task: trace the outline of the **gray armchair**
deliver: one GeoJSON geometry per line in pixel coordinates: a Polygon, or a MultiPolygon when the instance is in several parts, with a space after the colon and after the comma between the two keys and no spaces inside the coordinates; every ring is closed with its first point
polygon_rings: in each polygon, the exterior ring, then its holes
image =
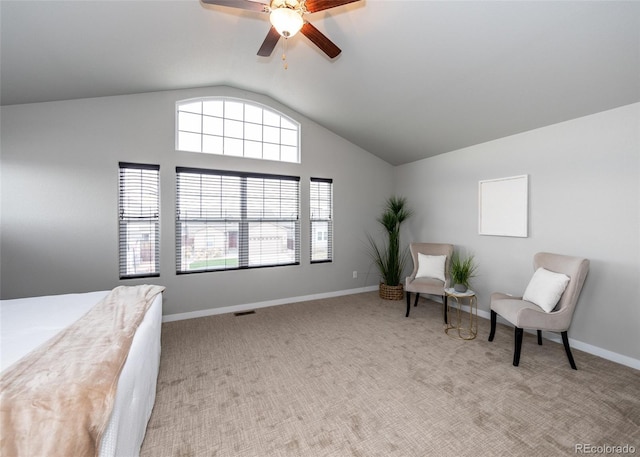
{"type": "Polygon", "coordinates": [[[416,294],[414,306],[417,306],[419,298],[421,293],[441,296],[443,299],[445,324],[447,321],[447,315],[446,311],[447,300],[444,290],[450,286],[450,265],[454,246],[451,244],[427,243],[410,243],[410,250],[414,267],[411,276],[407,277],[405,281],[406,300],[407,304],[406,317],[408,317],[410,312],[410,293],[413,292],[416,294]],[[419,253],[431,256],[446,256],[443,275],[444,281],[434,277],[416,277],[419,269],[419,253]]]}
{"type": "MultiPolygon", "coordinates": [[[[589,260],[581,258],[541,252],[534,255],[534,271],[543,268],[549,272],[562,273],[570,278],[556,305],[550,304],[548,312],[535,303],[525,300],[521,297],[515,297],[501,293],[492,293],[490,302],[491,314],[491,329],[488,341],[494,341],[497,314],[515,326],[515,344],[513,365],[518,367],[523,337],[523,328],[537,329],[538,345],[542,344],[541,331],[561,332],[564,347],[572,369],[577,369],[570,349],[567,332],[570,326],[576,305],[589,269],[589,260]]],[[[525,294],[529,291],[530,284],[525,294]]]]}

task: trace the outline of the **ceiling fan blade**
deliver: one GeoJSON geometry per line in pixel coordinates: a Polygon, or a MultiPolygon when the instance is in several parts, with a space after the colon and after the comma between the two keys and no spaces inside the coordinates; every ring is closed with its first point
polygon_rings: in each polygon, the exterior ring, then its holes
{"type": "Polygon", "coordinates": [[[257,54],[260,56],[267,57],[271,55],[274,49],[280,38],[280,35],[276,29],[272,26],[269,31],[257,54]]]}
{"type": "Polygon", "coordinates": [[[267,5],[256,1],[250,0],[200,0],[206,4],[217,5],[247,10],[259,12],[265,12],[267,5]]]}
{"type": "Polygon", "coordinates": [[[335,58],[337,56],[341,53],[341,49],[339,48],[312,24],[305,22],[301,28],[301,32],[308,38],[326,54],[331,58],[335,58]]]}
{"type": "Polygon", "coordinates": [[[312,13],[336,7],[355,2],[361,0],[306,0],[305,6],[308,12],[312,13]]]}

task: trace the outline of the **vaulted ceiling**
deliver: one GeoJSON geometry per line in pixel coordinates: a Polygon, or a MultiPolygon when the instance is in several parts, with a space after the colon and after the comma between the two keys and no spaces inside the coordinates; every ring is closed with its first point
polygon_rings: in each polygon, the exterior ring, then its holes
{"type": "Polygon", "coordinates": [[[365,0],[305,16],[343,51],[332,61],[300,33],[285,42],[282,38],[270,58],[255,55],[270,27],[267,14],[202,4],[199,0],[77,1],[0,0],[0,102],[7,105],[218,85],[227,85],[269,96],[392,164],[402,164],[498,138],[640,101],[640,1],[427,1],[365,0]],[[289,69],[285,69],[281,57],[284,48],[289,69]]]}

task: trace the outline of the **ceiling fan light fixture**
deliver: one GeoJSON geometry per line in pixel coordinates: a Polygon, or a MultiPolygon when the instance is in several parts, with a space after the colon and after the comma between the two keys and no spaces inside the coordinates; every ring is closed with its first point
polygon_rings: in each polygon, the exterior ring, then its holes
{"type": "Polygon", "coordinates": [[[270,22],[280,35],[286,38],[294,36],[302,27],[304,22],[299,11],[286,7],[278,7],[280,8],[273,9],[270,14],[270,22]]]}

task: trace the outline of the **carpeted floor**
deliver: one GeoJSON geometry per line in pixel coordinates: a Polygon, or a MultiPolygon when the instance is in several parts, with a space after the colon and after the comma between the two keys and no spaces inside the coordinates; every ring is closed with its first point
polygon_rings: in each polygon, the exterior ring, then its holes
{"type": "Polygon", "coordinates": [[[163,324],[161,362],[156,403],[142,448],[141,457],[234,456],[385,456],[533,456],[576,455],[576,446],[631,445],[640,455],[640,372],[574,349],[578,371],[571,370],[562,345],[546,340],[538,347],[535,335],[525,333],[520,366],[512,367],[513,329],[499,324],[494,342],[488,343],[489,321],[480,318],[478,337],[470,341],[453,340],[443,332],[441,304],[422,300],[406,319],[404,302],[383,301],[374,292],[266,308],[244,316],[222,315],[163,324]]]}

